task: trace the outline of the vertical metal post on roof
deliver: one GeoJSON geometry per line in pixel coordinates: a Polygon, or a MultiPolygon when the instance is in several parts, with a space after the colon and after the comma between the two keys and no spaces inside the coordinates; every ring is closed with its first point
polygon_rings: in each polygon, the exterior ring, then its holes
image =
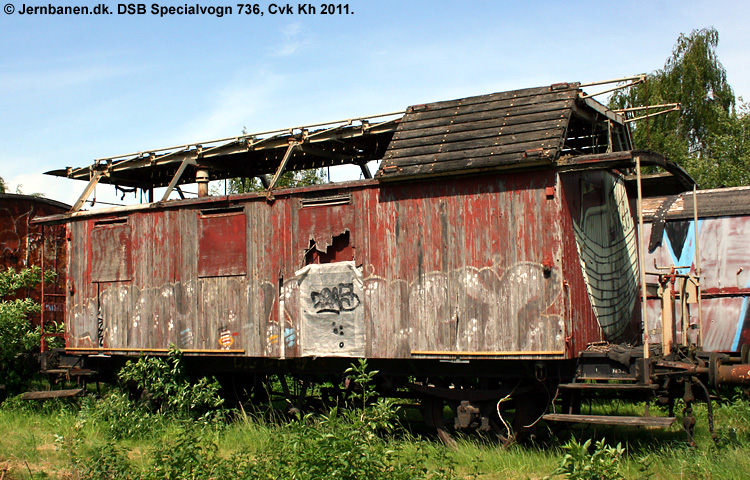
{"type": "Polygon", "coordinates": [[[205,197],[209,195],[209,190],[208,186],[209,182],[209,175],[207,170],[201,169],[196,171],[196,182],[198,185],[198,197],[205,197]]]}
{"type": "Polygon", "coordinates": [[[647,294],[645,264],[644,233],[643,208],[641,170],[641,161],[640,156],[636,156],[637,186],[637,203],[639,230],[639,236],[638,240],[639,250],[639,265],[641,288],[642,297],[641,318],[643,329],[643,344],[644,366],[644,383],[650,383],[649,365],[648,361],[649,357],[649,338],[647,308],[647,294]]]}

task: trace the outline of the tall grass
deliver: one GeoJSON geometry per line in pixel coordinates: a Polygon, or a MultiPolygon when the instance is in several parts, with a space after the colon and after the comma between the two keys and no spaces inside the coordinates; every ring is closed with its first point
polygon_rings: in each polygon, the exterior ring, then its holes
{"type": "MultiPolygon", "coordinates": [[[[570,451],[563,448],[573,437],[579,445],[592,438],[589,451],[579,454],[584,467],[597,452],[622,442],[624,449],[622,457],[614,462],[618,472],[626,479],[661,479],[746,478],[750,468],[750,410],[747,399],[739,395],[714,407],[717,427],[715,443],[708,432],[705,405],[696,405],[698,447],[689,447],[678,424],[666,431],[645,428],[583,427],[563,428],[551,433],[551,440],[536,445],[503,447],[491,439],[469,435],[457,436],[457,449],[448,449],[431,437],[418,436],[400,426],[394,403],[372,397],[375,392],[366,388],[368,373],[357,366],[350,374],[363,386],[356,404],[344,409],[332,409],[323,414],[298,416],[290,420],[258,413],[226,412],[220,421],[211,421],[173,411],[153,410],[114,387],[100,399],[88,398],[71,401],[50,400],[44,403],[30,403],[11,398],[0,407],[0,467],[9,466],[8,479],[41,478],[89,479],[254,478],[372,478],[489,479],[594,478],[573,476],[572,469],[553,475],[570,451]],[[596,445],[596,441],[605,439],[607,444],[596,445]]],[[[627,413],[627,407],[613,403],[595,407],[627,413]]]]}

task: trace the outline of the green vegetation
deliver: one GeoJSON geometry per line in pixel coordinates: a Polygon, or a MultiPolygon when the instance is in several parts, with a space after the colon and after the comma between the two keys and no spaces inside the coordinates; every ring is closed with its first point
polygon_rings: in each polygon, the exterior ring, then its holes
{"type": "Polygon", "coordinates": [[[615,448],[606,444],[604,438],[595,443],[594,452],[589,452],[592,442],[590,438],[581,444],[573,437],[569,442],[562,446],[566,453],[559,467],[554,471],[552,475],[562,475],[566,478],[577,480],[614,480],[623,479],[620,463],[624,450],[619,442],[615,448]]]}
{"type": "MultiPolygon", "coordinates": [[[[9,468],[7,478],[126,479],[329,479],[503,479],[694,478],[739,478],[750,469],[750,405],[744,392],[738,390],[732,400],[716,405],[717,441],[713,442],[708,434],[705,405],[696,405],[698,448],[688,448],[685,435],[677,425],[668,431],[642,428],[590,427],[556,431],[547,442],[524,447],[517,445],[503,446],[491,439],[472,435],[458,435],[456,449],[445,448],[434,436],[423,437],[411,432],[394,400],[379,398],[373,387],[374,372],[362,360],[346,372],[354,387],[346,404],[318,413],[297,414],[290,417],[226,410],[211,379],[190,379],[178,350],[163,358],[145,357],[128,364],[120,373],[121,386],[107,387],[99,398],[91,394],[79,399],[27,402],[13,396],[0,406],[0,466],[9,468]],[[195,404],[196,414],[188,411],[195,404]]],[[[613,402],[591,406],[595,411],[619,411],[638,408],[613,402]]]]}
{"type": "Polygon", "coordinates": [[[41,280],[41,270],[38,266],[17,272],[11,268],[0,273],[0,400],[10,395],[14,395],[27,388],[33,378],[33,374],[36,369],[36,362],[33,355],[40,345],[40,330],[32,325],[30,317],[40,312],[40,305],[29,298],[18,298],[19,294],[38,285],[41,280]]]}
{"type": "Polygon", "coordinates": [[[684,167],[696,180],[701,188],[745,185],[750,184],[750,142],[748,135],[750,124],[749,108],[746,103],[737,107],[733,90],[727,81],[726,72],[716,53],[720,34],[713,28],[692,31],[689,35],[681,34],[663,68],[648,75],[646,82],[618,92],[611,98],[610,107],[614,109],[673,103],[681,103],[681,112],[655,116],[637,122],[633,134],[633,140],[636,148],[649,149],[663,154],[684,167]]]}
{"type": "MultiPolygon", "coordinates": [[[[300,187],[325,183],[325,174],[323,168],[295,171],[285,171],[279,178],[276,188],[281,188],[300,187]]],[[[233,178],[228,181],[227,193],[232,194],[263,191],[264,188],[258,178],[233,178]]]]}

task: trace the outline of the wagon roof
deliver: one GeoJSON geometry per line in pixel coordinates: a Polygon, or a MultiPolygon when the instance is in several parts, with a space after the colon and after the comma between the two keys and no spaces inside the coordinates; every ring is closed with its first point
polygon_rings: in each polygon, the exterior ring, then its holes
{"type": "MultiPolygon", "coordinates": [[[[696,201],[700,218],[746,215],[750,214],[750,186],[701,190],[697,190],[696,201]]],[[[691,191],[672,196],[661,196],[644,199],[643,209],[644,217],[647,221],[651,221],[660,207],[666,210],[664,217],[668,220],[681,220],[693,218],[693,192],[691,191]]]]}
{"type": "Polygon", "coordinates": [[[454,175],[522,168],[626,168],[633,165],[633,155],[621,155],[632,148],[628,129],[622,116],[608,109],[582,92],[579,83],[562,83],[549,86],[510,91],[409,107],[406,111],[225,138],[97,159],[91,166],[50,171],[46,174],[90,181],[95,176],[97,182],[144,189],[170,186],[167,191],[182,184],[194,183],[198,169],[208,171],[210,180],[243,177],[256,177],[290,171],[346,164],[360,165],[365,178],[372,178],[366,165],[371,160],[382,160],[375,178],[384,181],[400,181],[440,175],[454,175]]]}
{"type": "Polygon", "coordinates": [[[589,98],[583,98],[578,83],[563,83],[550,86],[504,92],[409,107],[400,122],[386,153],[377,176],[383,179],[426,176],[470,171],[550,165],[561,156],[631,149],[622,117],[589,98]]]}
{"type": "Polygon", "coordinates": [[[15,194],[9,193],[0,193],[0,203],[8,201],[14,203],[23,202],[29,204],[45,204],[59,209],[65,211],[70,210],[71,206],[62,202],[44,197],[36,195],[15,194]]]}

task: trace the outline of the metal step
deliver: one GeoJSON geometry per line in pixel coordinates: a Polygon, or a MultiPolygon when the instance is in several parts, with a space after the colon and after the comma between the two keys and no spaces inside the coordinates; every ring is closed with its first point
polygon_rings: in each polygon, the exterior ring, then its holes
{"type": "Polygon", "coordinates": [[[61,398],[78,396],[82,395],[84,388],[77,388],[75,389],[54,390],[44,391],[39,391],[27,392],[22,395],[21,399],[26,400],[33,400],[53,398],[61,398]]]}
{"type": "Polygon", "coordinates": [[[676,421],[676,417],[663,417],[621,416],[591,415],[555,414],[547,414],[542,417],[546,421],[577,423],[629,426],[646,426],[666,428],[670,426],[676,421]]]}
{"type": "Polygon", "coordinates": [[[647,385],[643,384],[621,383],[565,383],[558,386],[560,389],[583,390],[627,391],[640,391],[655,390],[659,388],[659,385],[655,384],[651,384],[647,385]]]}

